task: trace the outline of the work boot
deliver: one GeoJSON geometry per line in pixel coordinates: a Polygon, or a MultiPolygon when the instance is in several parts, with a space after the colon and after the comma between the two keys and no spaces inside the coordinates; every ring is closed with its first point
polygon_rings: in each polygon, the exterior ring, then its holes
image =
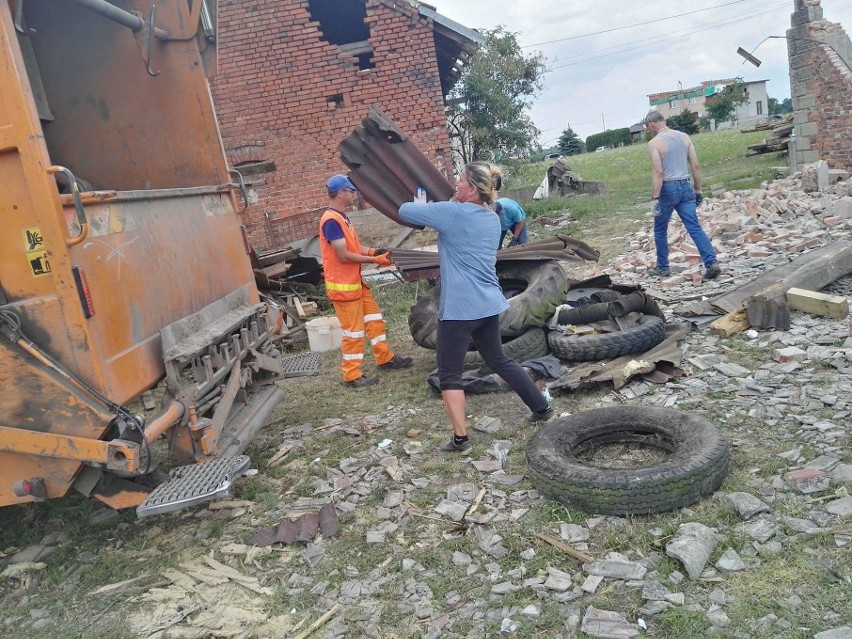
{"type": "Polygon", "coordinates": [[[714,279],[720,275],[721,271],[720,267],[718,262],[715,262],[705,269],[704,279],[710,280],[714,279]]]}
{"type": "Polygon", "coordinates": [[[377,369],[384,370],[390,370],[403,369],[411,367],[413,363],[413,358],[406,356],[394,355],[392,359],[385,363],[378,365],[377,369]]]}
{"type": "Polygon", "coordinates": [[[546,422],[550,420],[555,414],[555,413],[552,407],[548,406],[546,410],[542,412],[533,412],[527,417],[527,421],[531,423],[546,422]]]}
{"type": "Polygon", "coordinates": [[[458,444],[455,441],[453,437],[449,441],[440,446],[440,450],[444,452],[454,452],[465,456],[468,455],[472,452],[472,445],[469,440],[458,444]]]}
{"type": "Polygon", "coordinates": [[[648,270],[648,275],[651,277],[670,277],[670,268],[665,268],[655,267],[648,270]]]}
{"type": "Polygon", "coordinates": [[[380,380],[378,377],[370,377],[362,375],[362,376],[351,381],[345,382],[344,381],[344,385],[348,387],[358,389],[378,384],[380,380]]]}

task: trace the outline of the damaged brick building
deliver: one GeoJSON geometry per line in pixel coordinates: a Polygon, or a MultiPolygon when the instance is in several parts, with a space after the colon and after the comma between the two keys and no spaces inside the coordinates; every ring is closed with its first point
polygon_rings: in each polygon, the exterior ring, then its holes
{"type": "Polygon", "coordinates": [[[242,217],[254,246],[260,250],[278,248],[292,240],[312,236],[327,198],[323,184],[329,175],[347,170],[338,157],[337,145],[366,115],[371,105],[380,108],[409,134],[423,153],[449,175],[452,171],[449,139],[446,126],[445,99],[467,61],[483,41],[481,35],[438,14],[433,7],[411,0],[223,0],[218,6],[219,74],[211,84],[225,147],[231,166],[239,169],[252,184],[250,205],[242,217]]]}
{"type": "Polygon", "coordinates": [[[852,42],[841,25],[824,19],[820,0],[795,0],[795,10],[791,19],[792,28],[787,31],[788,50],[790,65],[790,80],[796,130],[795,140],[791,146],[791,168],[795,169],[807,163],[823,159],[834,169],[852,169],[852,42]]]}

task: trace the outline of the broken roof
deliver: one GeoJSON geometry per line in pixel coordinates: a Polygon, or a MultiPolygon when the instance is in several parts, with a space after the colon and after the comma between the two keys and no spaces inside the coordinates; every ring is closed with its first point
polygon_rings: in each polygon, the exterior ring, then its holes
{"type": "Polygon", "coordinates": [[[435,45],[443,94],[447,95],[459,78],[469,59],[485,41],[485,37],[477,31],[466,27],[438,13],[435,7],[415,0],[409,0],[417,9],[421,16],[429,18],[433,21],[435,38],[435,45]]]}

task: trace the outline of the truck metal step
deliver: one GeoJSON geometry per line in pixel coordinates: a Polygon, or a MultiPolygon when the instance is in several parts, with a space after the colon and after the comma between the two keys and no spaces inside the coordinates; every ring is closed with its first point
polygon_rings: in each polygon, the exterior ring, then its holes
{"type": "Polygon", "coordinates": [[[284,370],[284,379],[288,378],[304,376],[314,376],[319,374],[320,364],[320,357],[318,353],[310,352],[306,352],[287,356],[282,358],[282,366],[284,370]]]}
{"type": "Polygon", "coordinates": [[[234,481],[250,463],[250,457],[243,455],[222,458],[199,464],[178,467],[171,470],[167,481],[158,486],[137,509],[137,516],[141,518],[176,511],[180,509],[229,495],[234,481]]]}

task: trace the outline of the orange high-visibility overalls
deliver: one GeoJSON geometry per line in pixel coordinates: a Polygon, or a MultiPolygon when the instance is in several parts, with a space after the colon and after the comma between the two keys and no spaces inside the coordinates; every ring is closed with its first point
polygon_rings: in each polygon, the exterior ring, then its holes
{"type": "Polygon", "coordinates": [[[362,248],[357,233],[346,215],[333,209],[327,209],[320,221],[320,240],[324,274],[327,296],[332,302],[342,330],[341,348],[342,352],[341,368],[345,382],[352,381],[362,376],[361,366],[364,358],[365,347],[364,342],[365,334],[370,340],[376,364],[382,365],[394,357],[386,339],[386,330],[381,311],[368,286],[361,278],[361,263],[342,262],[323,233],[323,224],[330,219],[338,222],[343,231],[347,250],[360,255],[362,248]]]}

